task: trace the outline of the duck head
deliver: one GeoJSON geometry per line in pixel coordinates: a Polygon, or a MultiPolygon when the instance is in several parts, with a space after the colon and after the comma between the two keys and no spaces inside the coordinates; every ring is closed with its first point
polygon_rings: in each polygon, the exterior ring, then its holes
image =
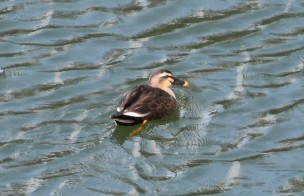
{"type": "Polygon", "coordinates": [[[162,69],[158,69],[151,74],[149,78],[149,85],[155,88],[159,88],[164,90],[174,97],[175,99],[175,96],[173,92],[170,88],[172,85],[177,85],[186,87],[190,84],[186,81],[181,80],[173,76],[172,72],[171,72],[168,70],[162,69]]]}

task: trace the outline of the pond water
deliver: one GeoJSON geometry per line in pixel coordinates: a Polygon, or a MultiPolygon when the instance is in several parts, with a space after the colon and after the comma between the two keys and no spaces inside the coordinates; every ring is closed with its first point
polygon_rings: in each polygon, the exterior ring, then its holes
{"type": "Polygon", "coordinates": [[[302,119],[304,112],[304,22],[304,2],[295,0],[252,0],[248,1],[148,0],[98,1],[66,0],[62,1],[50,0],[2,0],[0,4],[0,187],[1,195],[17,194],[36,195],[101,195],[105,194],[158,195],[218,194],[227,195],[247,195],[268,194],[291,195],[304,193],[304,128],[302,119]],[[178,101],[178,110],[168,118],[151,122],[137,135],[130,137],[129,133],[135,127],[117,127],[109,117],[115,112],[118,102],[128,90],[137,85],[145,84],[150,73],[157,68],[169,69],[178,76],[190,82],[189,88],[174,88],[178,101]]]}

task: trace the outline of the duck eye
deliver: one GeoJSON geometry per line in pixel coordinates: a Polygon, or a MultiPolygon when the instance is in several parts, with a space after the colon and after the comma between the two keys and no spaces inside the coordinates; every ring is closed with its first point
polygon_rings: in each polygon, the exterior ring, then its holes
{"type": "Polygon", "coordinates": [[[173,84],[175,80],[172,76],[167,76],[167,78],[172,79],[168,81],[172,84],[173,84]]]}

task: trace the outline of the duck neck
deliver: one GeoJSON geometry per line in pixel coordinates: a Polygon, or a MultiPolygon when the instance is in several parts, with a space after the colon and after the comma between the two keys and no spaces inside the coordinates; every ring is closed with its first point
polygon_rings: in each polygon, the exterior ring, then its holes
{"type": "Polygon", "coordinates": [[[170,94],[172,97],[176,98],[174,93],[171,88],[165,87],[167,88],[160,88],[170,94]]]}
{"type": "Polygon", "coordinates": [[[165,91],[171,95],[172,97],[176,98],[174,93],[171,88],[163,84],[159,84],[159,83],[156,84],[152,82],[151,82],[148,84],[152,87],[161,89],[165,91]]]}

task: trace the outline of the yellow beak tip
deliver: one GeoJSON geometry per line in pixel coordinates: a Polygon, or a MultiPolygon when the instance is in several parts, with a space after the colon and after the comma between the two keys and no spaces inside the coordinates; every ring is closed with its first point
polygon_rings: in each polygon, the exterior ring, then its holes
{"type": "Polygon", "coordinates": [[[189,82],[185,81],[184,82],[183,86],[185,87],[189,86],[189,82]]]}

